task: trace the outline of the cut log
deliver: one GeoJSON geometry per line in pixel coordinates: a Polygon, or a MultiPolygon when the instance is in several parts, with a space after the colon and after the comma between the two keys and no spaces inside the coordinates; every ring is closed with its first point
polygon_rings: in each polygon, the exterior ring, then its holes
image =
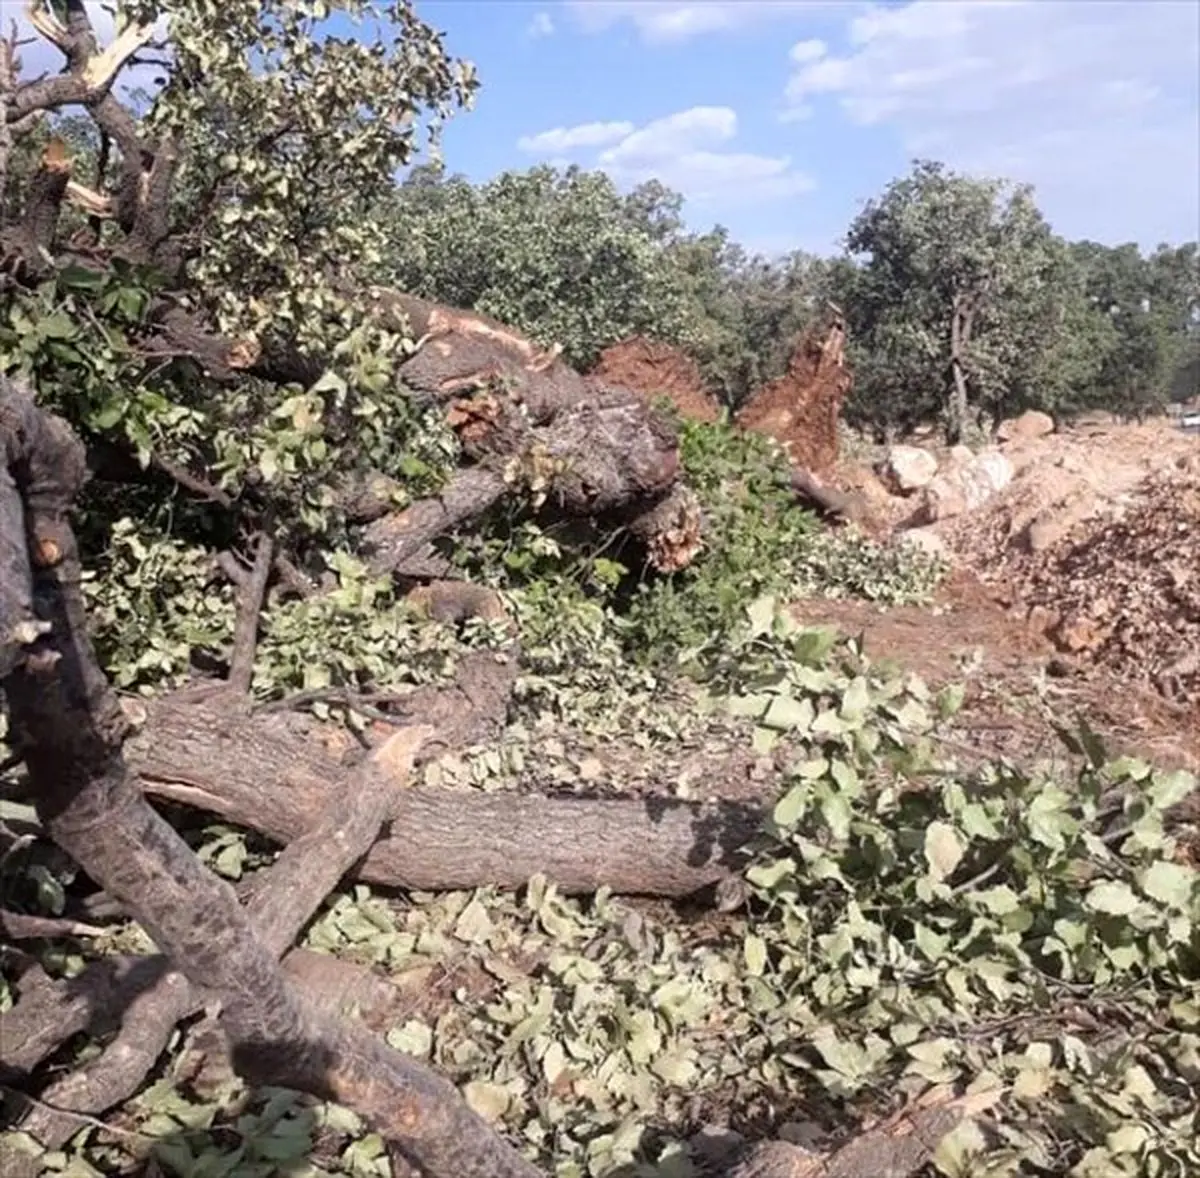
{"type": "MultiPolygon", "coordinates": [[[[696,803],[664,798],[594,800],[419,786],[401,792],[388,830],[356,869],[357,877],[375,884],[419,890],[468,889],[485,885],[522,888],[534,874],[544,874],[565,893],[586,894],[606,886],[619,893],[683,897],[715,885],[740,868],[742,849],[762,825],[763,809],[745,802],[696,803]]],[[[333,756],[299,734],[284,716],[240,717],[199,705],[179,705],[169,697],[149,703],[145,725],[126,745],[127,761],[148,794],[214,813],[284,845],[307,830],[332,797],[344,796],[349,773],[333,756]]],[[[430,711],[417,703],[402,716],[402,723],[431,723],[440,735],[426,746],[418,761],[445,750],[449,724],[432,721],[430,711]]],[[[439,693],[440,707],[450,709],[449,696],[439,693]]],[[[465,738],[448,746],[460,748],[474,742],[465,738]]]]}
{"type": "Polygon", "coordinates": [[[728,1173],[728,1178],[882,1178],[910,1178],[924,1167],[944,1137],[965,1120],[981,1114],[1000,1100],[1001,1088],[959,1096],[948,1085],[930,1089],[909,1106],[859,1134],[830,1153],[818,1153],[780,1141],[750,1146],[728,1173]]]}

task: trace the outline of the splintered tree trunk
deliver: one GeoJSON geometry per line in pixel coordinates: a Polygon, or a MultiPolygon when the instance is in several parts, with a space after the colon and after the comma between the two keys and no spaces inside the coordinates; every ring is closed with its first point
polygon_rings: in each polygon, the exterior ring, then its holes
{"type": "Polygon", "coordinates": [[[87,634],[78,557],[66,514],[84,476],[83,449],[65,424],[38,409],[30,396],[4,380],[0,385],[0,449],[6,478],[0,481],[0,553],[7,563],[0,570],[0,666],[7,671],[2,684],[11,712],[13,742],[25,760],[40,819],[54,838],[104,890],[124,905],[192,984],[218,998],[236,1069],[253,1082],[291,1087],[356,1108],[421,1172],[436,1178],[533,1178],[538,1172],[470,1110],[451,1084],[417,1062],[391,1050],[360,1025],[323,1015],[299,998],[229,886],[207,871],[179,836],[146,802],[127,769],[120,751],[128,720],[97,664],[87,634]]]}

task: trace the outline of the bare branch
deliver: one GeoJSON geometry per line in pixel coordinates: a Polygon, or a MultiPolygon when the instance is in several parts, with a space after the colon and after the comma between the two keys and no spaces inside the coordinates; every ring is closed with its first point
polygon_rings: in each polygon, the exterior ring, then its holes
{"type": "Polygon", "coordinates": [[[70,42],[70,34],[67,28],[50,9],[43,6],[41,0],[28,0],[26,7],[26,17],[31,26],[46,40],[67,53],[70,42]]]}
{"type": "Polygon", "coordinates": [[[255,559],[252,568],[239,587],[235,630],[228,684],[231,689],[243,695],[249,692],[252,682],[257,646],[257,633],[268,582],[273,565],[274,545],[271,535],[265,530],[257,536],[255,559]]]}
{"type": "Polygon", "coordinates": [[[83,72],[83,78],[89,89],[100,90],[107,87],[134,54],[151,40],[153,32],[153,24],[127,25],[111,45],[98,56],[89,61],[83,72]]]}

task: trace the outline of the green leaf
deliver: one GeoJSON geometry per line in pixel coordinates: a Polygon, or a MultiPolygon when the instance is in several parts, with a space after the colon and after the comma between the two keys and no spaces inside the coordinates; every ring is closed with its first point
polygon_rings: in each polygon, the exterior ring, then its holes
{"type": "Polygon", "coordinates": [[[870,690],[866,679],[862,676],[856,676],[848,686],[842,698],[840,710],[841,718],[848,721],[853,721],[861,719],[867,711],[870,705],[870,690]]]}
{"type": "Polygon", "coordinates": [[[808,787],[804,785],[795,785],[788,790],[775,806],[772,812],[772,821],[779,827],[786,830],[792,828],[806,810],[810,792],[808,787]]]}
{"type": "Polygon", "coordinates": [[[782,731],[794,730],[802,733],[809,731],[816,714],[812,701],[807,698],[798,700],[786,695],[779,694],[773,697],[760,722],[767,727],[782,731]]]}
{"type": "Polygon", "coordinates": [[[950,719],[960,711],[965,701],[965,685],[955,683],[947,685],[940,690],[936,698],[936,708],[938,716],[943,720],[950,719]]]}
{"type": "Polygon", "coordinates": [[[768,595],[757,599],[748,606],[746,611],[749,624],[751,637],[758,638],[769,634],[773,631],[776,608],[776,602],[774,596],[768,595]]]}
{"type": "Polygon", "coordinates": [[[1094,911],[1117,916],[1128,916],[1140,906],[1140,900],[1128,885],[1113,881],[1104,881],[1093,886],[1085,895],[1085,904],[1094,911]]]}
{"type": "Polygon", "coordinates": [[[750,933],[745,936],[743,943],[743,956],[748,974],[753,977],[762,977],[765,971],[767,962],[767,949],[765,941],[755,934],[750,933]]]}
{"type": "Polygon", "coordinates": [[[924,843],[924,852],[929,868],[929,873],[932,878],[939,881],[946,879],[951,875],[962,860],[965,850],[956,830],[948,824],[936,820],[927,827],[924,843]]]}
{"type": "Polygon", "coordinates": [[[44,339],[69,340],[75,338],[78,333],[78,329],[75,323],[64,313],[59,310],[38,320],[37,325],[38,334],[44,339]]]}
{"type": "Polygon", "coordinates": [[[1195,910],[1199,873],[1192,867],[1164,860],[1159,860],[1147,867],[1141,874],[1138,882],[1143,891],[1152,898],[1179,911],[1195,910]]]}

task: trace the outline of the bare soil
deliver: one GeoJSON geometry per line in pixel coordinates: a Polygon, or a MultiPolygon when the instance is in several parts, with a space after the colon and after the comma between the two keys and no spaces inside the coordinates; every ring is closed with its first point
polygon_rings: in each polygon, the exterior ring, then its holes
{"type": "Polygon", "coordinates": [[[836,467],[840,451],[840,419],[842,404],[851,386],[851,375],[844,358],[845,326],[836,317],[830,322],[819,322],[798,340],[786,373],[759,389],[738,412],[736,422],[743,428],[772,436],[781,444],[794,464],[818,476],[826,476],[836,467]]]}
{"type": "Polygon", "coordinates": [[[683,352],[666,344],[641,337],[634,337],[609,346],[601,355],[595,367],[588,375],[588,379],[596,383],[625,388],[646,398],[667,397],[683,417],[704,422],[715,422],[719,415],[719,404],[706,387],[696,363],[683,352]]]}
{"type": "Polygon", "coordinates": [[[1200,771],[1200,707],[1174,704],[1151,687],[1133,683],[1097,663],[1065,659],[1048,639],[1009,608],[1005,595],[967,572],[958,572],[943,587],[932,606],[877,607],[860,600],[809,599],[796,604],[795,614],[806,623],[835,626],[845,634],[862,634],[866,654],[877,662],[889,661],[922,677],[933,688],[957,681],[966,684],[965,701],[956,735],[982,756],[1067,762],[1068,756],[1051,723],[1083,715],[1115,753],[1127,752],[1149,758],[1162,765],[1200,771]]]}

